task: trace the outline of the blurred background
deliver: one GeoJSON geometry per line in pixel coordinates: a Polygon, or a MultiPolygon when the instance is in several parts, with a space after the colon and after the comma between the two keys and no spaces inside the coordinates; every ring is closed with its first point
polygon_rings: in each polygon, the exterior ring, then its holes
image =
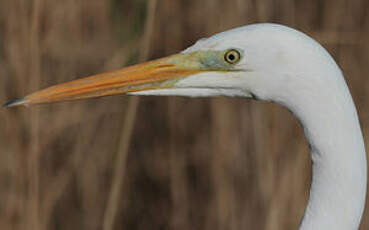
{"type": "MultiPolygon", "coordinates": [[[[0,109],[0,229],[64,230],[83,229],[91,230],[136,229],[243,229],[288,230],[297,229],[307,201],[310,182],[310,169],[309,150],[298,122],[288,111],[274,104],[235,98],[192,99],[177,97],[117,97],[64,103],[28,108],[0,109]]],[[[358,108],[365,137],[369,138],[369,42],[369,1],[363,0],[156,0],[0,0],[0,103],[54,84],[179,52],[199,39],[230,28],[257,22],[277,22],[296,28],[315,38],[327,48],[342,68],[358,108]]],[[[361,229],[369,229],[369,212],[365,211],[361,229]]]]}

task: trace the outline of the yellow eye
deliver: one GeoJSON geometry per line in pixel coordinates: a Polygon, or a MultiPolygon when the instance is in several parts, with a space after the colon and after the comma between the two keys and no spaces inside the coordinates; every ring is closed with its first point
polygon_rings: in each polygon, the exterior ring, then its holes
{"type": "Polygon", "coordinates": [[[240,54],[237,50],[233,49],[228,51],[227,51],[224,57],[225,61],[229,63],[230,64],[236,64],[241,59],[241,55],[240,54]]]}

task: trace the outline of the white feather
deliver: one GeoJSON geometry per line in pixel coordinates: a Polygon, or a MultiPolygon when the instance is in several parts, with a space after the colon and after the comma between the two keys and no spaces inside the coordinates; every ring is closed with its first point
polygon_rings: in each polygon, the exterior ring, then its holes
{"type": "Polygon", "coordinates": [[[272,24],[258,24],[239,28],[224,32],[207,39],[203,39],[182,53],[187,53],[199,50],[223,50],[233,48],[242,49],[245,53],[243,58],[236,67],[245,71],[231,73],[215,72],[193,75],[178,81],[173,89],[165,89],[134,93],[140,95],[164,95],[201,96],[240,96],[249,97],[253,95],[260,99],[273,101],[286,107],[296,115],[304,127],[305,135],[311,147],[312,166],[313,174],[309,201],[299,230],[351,230],[358,229],[364,208],[366,195],[367,169],[366,153],[358,118],[355,107],[345,81],[339,68],[325,49],[312,39],[302,33],[284,26],[272,24]]]}

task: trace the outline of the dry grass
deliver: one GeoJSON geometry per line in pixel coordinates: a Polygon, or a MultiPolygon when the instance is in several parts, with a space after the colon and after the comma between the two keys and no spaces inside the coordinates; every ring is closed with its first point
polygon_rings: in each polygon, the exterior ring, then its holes
{"type": "MultiPolygon", "coordinates": [[[[291,114],[276,105],[240,99],[201,99],[145,97],[141,99],[136,113],[134,97],[111,97],[103,99],[8,110],[0,109],[0,229],[223,229],[297,229],[307,199],[310,176],[308,149],[297,121],[291,114]]],[[[326,47],[342,67],[358,107],[365,137],[369,137],[368,75],[369,69],[369,3],[365,0],[352,1],[348,0],[301,1],[293,0],[201,0],[158,0],[153,21],[153,10],[146,13],[153,1],[83,0],[46,1],[42,0],[0,0],[0,102],[7,100],[45,86],[116,68],[142,60],[167,55],[181,50],[198,39],[229,28],[256,22],[277,22],[292,26],[312,35],[326,47]]],[[[369,229],[369,215],[366,211],[361,229],[369,229]]]]}

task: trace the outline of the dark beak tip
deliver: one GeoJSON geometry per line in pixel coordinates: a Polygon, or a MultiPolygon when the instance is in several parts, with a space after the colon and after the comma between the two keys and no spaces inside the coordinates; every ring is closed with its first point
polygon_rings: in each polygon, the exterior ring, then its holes
{"type": "Polygon", "coordinates": [[[3,107],[8,108],[17,106],[25,104],[25,100],[22,98],[18,99],[16,99],[6,102],[8,103],[3,104],[3,107]]]}

